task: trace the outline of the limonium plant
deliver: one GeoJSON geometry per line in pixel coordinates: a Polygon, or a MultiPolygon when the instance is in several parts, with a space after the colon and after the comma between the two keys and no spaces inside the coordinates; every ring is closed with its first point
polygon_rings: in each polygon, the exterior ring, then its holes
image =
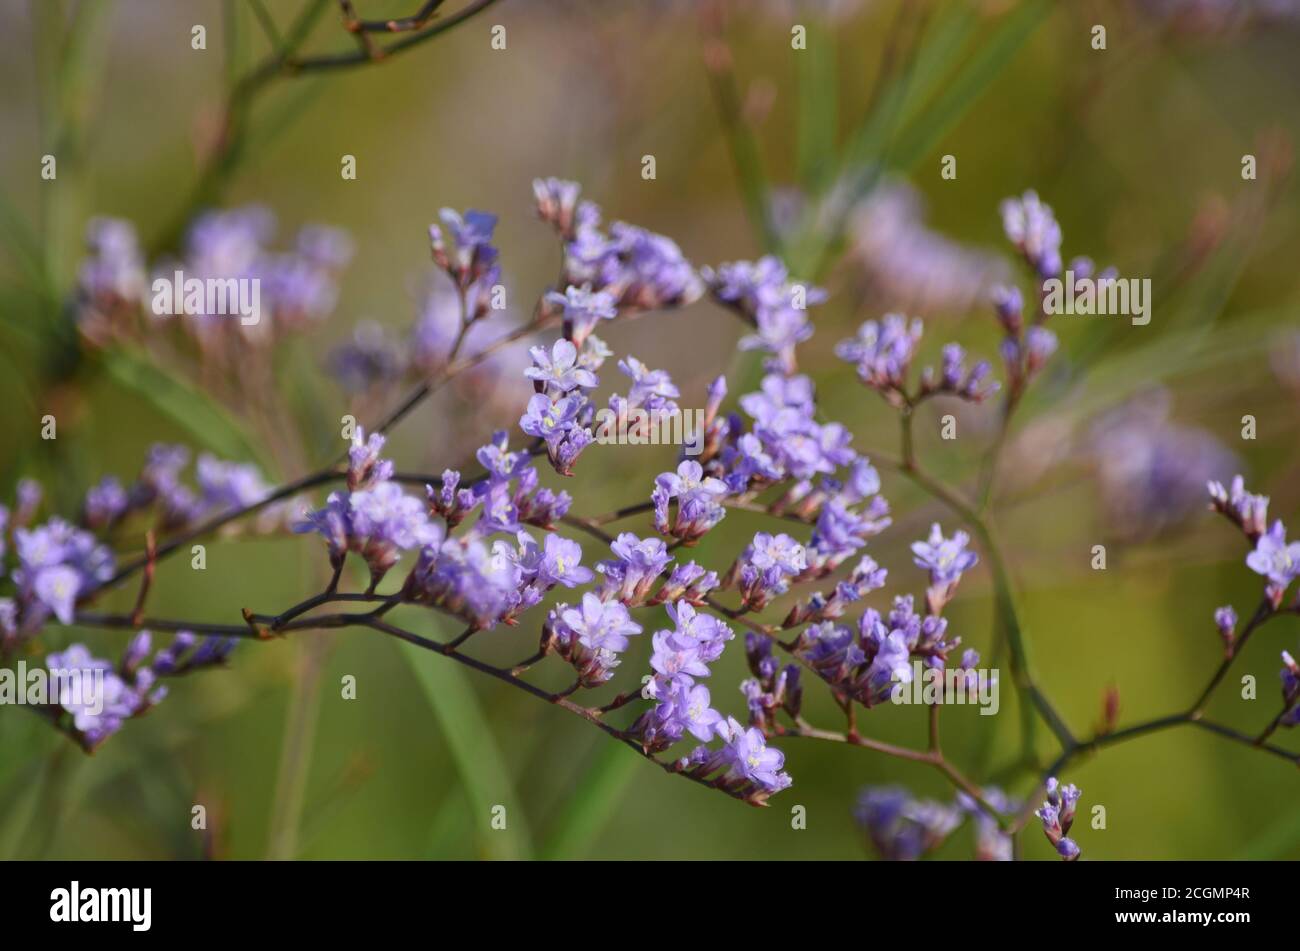
{"type": "MultiPolygon", "coordinates": [[[[987,309],[1001,328],[1000,373],[953,342],[931,349],[921,320],[891,313],[868,320],[835,350],[899,423],[900,453],[863,453],[845,424],[829,417],[797,359],[826,293],[799,281],[775,256],[696,268],[671,238],[605,217],[574,182],[550,178],[533,182],[534,208],[563,251],[561,275],[538,295],[531,316],[488,340],[470,331],[486,319],[504,265],[494,242],[495,214],[444,209],[429,230],[431,257],[459,306],[451,326],[417,325],[419,373],[355,347],[331,360],[340,375],[415,380],[404,397],[352,430],[337,461],[276,487],[249,464],[199,455],[191,478],[186,447],[156,444],[129,484],[108,476],[87,487],[80,512],[47,512],[39,485],[26,480],[0,515],[4,594],[0,599],[0,656],[41,651],[43,634],[58,626],[125,631],[125,646],[77,643],[43,657],[50,669],[101,672],[103,703],[57,693],[39,712],[89,753],[166,701],[170,679],[231,663],[232,648],[312,630],[362,628],[409,642],[570,714],[672,775],[750,805],[763,805],[799,781],[787,754],[792,743],[818,741],[931,766],[952,786],[952,801],[925,800],[898,786],[866,788],[854,812],[873,848],[885,859],[915,859],[934,851],[964,823],[973,828],[976,858],[1001,861],[1019,854],[1019,834],[1036,817],[1056,854],[1073,862],[1088,845],[1073,827],[1082,792],[1057,778],[1080,756],[1158,730],[1191,725],[1296,763],[1300,757],[1273,743],[1273,733],[1300,723],[1300,664],[1282,652],[1280,712],[1254,736],[1209,720],[1203,709],[1247,640],[1270,620],[1300,611],[1290,589],[1300,571],[1300,545],[1240,478],[1208,487],[1208,503],[1245,539],[1245,566],[1264,582],[1260,601],[1243,623],[1230,604],[1212,612],[1224,658],[1190,708],[1120,728],[1111,713],[1091,737],[1075,734],[1034,680],[996,537],[985,516],[1000,439],[972,496],[931,476],[917,456],[911,432],[917,408],[932,398],[1001,402],[1001,431],[1056,350],[1042,284],[1063,274],[1061,230],[1049,206],[1031,191],[1002,205],[1004,231],[1027,267],[1027,287],[997,287],[987,309]],[[943,699],[925,704],[929,742],[912,748],[872,738],[871,711],[925,669],[950,673],[961,690],[977,691],[980,660],[946,615],[966,575],[983,564],[994,576],[1012,681],[1028,716],[1044,722],[1059,745],[1055,762],[1040,767],[1037,789],[1022,798],[956,767],[940,742],[943,699]],[[146,608],[156,565],[209,535],[240,530],[299,535],[307,556],[328,565],[328,583],[295,604],[214,620],[152,617],[146,608]],[[474,458],[429,474],[401,471],[389,453],[388,434],[429,395],[521,341],[531,344],[498,382],[528,399],[512,427],[482,433],[474,458]],[[597,412],[672,411],[687,397],[704,404],[701,450],[632,486],[622,507],[606,512],[585,511],[581,499],[540,484],[542,468],[567,477],[608,451],[593,435],[597,412]],[[601,337],[607,327],[690,305],[704,297],[745,326],[740,348],[762,354],[762,381],[737,394],[722,375],[699,394],[685,394],[670,371],[612,351],[601,337]],[[881,470],[918,484],[951,514],[909,542],[913,563],[890,574],[869,552],[872,540],[893,525],[881,470]],[[690,552],[724,520],[745,519],[745,541],[726,563],[702,564],[690,552]],[[402,617],[432,611],[457,621],[461,632],[443,641],[415,633],[402,617]],[[839,725],[815,724],[805,716],[805,694],[824,690],[842,716],[839,725]],[[719,683],[715,665],[728,650],[743,652],[751,675],[741,683],[719,683]],[[519,662],[498,667],[473,650],[487,639],[519,646],[519,662]],[[98,600],[129,584],[139,592],[130,613],[98,611],[98,600]],[[539,665],[565,668],[572,683],[558,692],[535,685],[539,665]],[[139,557],[120,555],[121,540],[145,535],[139,557]],[[633,644],[647,644],[648,667],[627,660],[633,644]],[[613,379],[618,392],[598,407],[594,391],[613,379]],[[365,566],[364,583],[350,588],[348,564],[365,566]]],[[[238,354],[299,329],[327,308],[351,248],[345,234],[306,230],[292,253],[268,255],[266,220],[247,210],[206,215],[193,226],[187,259],[194,270],[220,277],[265,273],[274,289],[270,314],[252,342],[237,322],[197,321],[198,345],[231,374],[255,372],[238,354]]],[[[79,305],[82,331],[92,342],[132,333],[147,268],[128,222],[98,219],[91,225],[79,305]]],[[[1067,268],[1076,276],[1094,273],[1092,262],[1076,258],[1067,268]]]]}

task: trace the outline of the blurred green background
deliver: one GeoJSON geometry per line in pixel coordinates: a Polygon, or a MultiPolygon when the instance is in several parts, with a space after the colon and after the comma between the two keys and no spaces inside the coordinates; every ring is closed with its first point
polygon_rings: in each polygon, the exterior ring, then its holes
{"type": "MultiPolygon", "coordinates": [[[[1168,423],[1225,446],[1283,519],[1297,512],[1297,318],[1300,203],[1287,169],[1300,122],[1296,22],[1169,13],[1218,4],[889,2],[781,3],[502,2],[387,63],[273,80],[251,108],[249,143],[219,196],[222,207],[261,202],[278,216],[281,245],[305,222],[344,226],[358,242],[333,315],[277,367],[279,390],[303,417],[303,451],[314,466],[336,451],[327,423],[356,407],[321,367],[362,318],[405,332],[430,271],[425,230],[442,206],[496,211],[505,278],[522,316],[555,272],[554,240],[532,211],[530,181],[540,175],[577,179],[607,214],[672,236],[698,266],[776,251],[832,292],[799,362],[818,382],[824,412],[854,428],[856,447],[897,453],[897,421],[832,353],[834,343],[891,305],[924,312],[927,357],[950,338],[994,359],[999,331],[977,292],[986,273],[1015,273],[997,202],[1033,187],[1058,213],[1066,249],[1155,282],[1153,322],[1057,321],[1062,350],[1018,417],[993,505],[1041,683],[1078,734],[1091,733],[1107,686],[1119,688],[1122,724],[1186,707],[1222,655],[1210,614],[1221,603],[1248,615],[1259,595],[1238,537],[1194,504],[1147,529],[1129,500],[1164,496],[1134,452],[1096,435],[1104,414],[1168,403],[1168,423]],[[932,248],[939,241],[954,273],[910,273],[932,248]],[[1092,545],[1107,544],[1107,571],[1089,570],[1092,545]],[[1259,180],[1242,181],[1241,157],[1259,156],[1259,180]],[[791,25],[808,27],[808,50],[791,50],[791,25]],[[340,179],[341,155],[357,156],[357,181],[340,179]],[[1242,415],[1257,416],[1259,439],[1241,440],[1242,415]],[[886,216],[883,194],[907,205],[900,222],[886,216]],[[1092,25],[1107,26],[1107,49],[1090,48],[1092,25]],[[942,155],[957,157],[957,179],[940,179],[942,155]],[[507,49],[490,48],[494,24],[507,27],[507,49]],[[657,180],[640,177],[645,154],[656,156],[657,180]]],[[[830,744],[784,740],[794,787],[761,811],[666,775],[566,714],[367,631],[240,645],[228,669],[176,683],[166,703],[87,758],[35,718],[0,710],[0,856],[53,858],[356,857],[855,858],[867,855],[851,810],[862,785],[894,781],[947,800],[947,784],[929,769],[830,744]],[[193,804],[207,805],[208,836],[190,830],[193,804]],[[489,810],[506,804],[508,829],[491,830],[489,810]],[[340,677],[357,677],[357,700],[340,699],[340,677]],[[807,830],[791,829],[791,806],[807,807],[807,830]]],[[[36,475],[65,513],[103,473],[130,479],[153,441],[204,444],[152,395],[103,371],[69,330],[67,301],[91,215],[126,217],[151,241],[183,214],[219,123],[230,81],[271,49],[250,4],[2,0],[0,13],[0,175],[6,243],[0,261],[0,488],[36,475]],[[58,181],[40,181],[40,155],[58,149],[58,181]],[[57,443],[39,441],[39,417],[58,414],[57,443]],[[207,25],[207,50],[190,49],[192,25],[207,25]]],[[[1119,745],[1072,767],[1066,778],[1107,809],[1107,830],[1077,829],[1085,858],[1300,858],[1294,767],[1185,728],[1119,745]]],[[[237,623],[239,607],[276,611],[320,587],[326,557],[314,540],[214,542],[203,574],[177,559],[161,567],[150,613],[237,623]]],[[[711,376],[728,367],[734,398],[757,382],[757,359],[735,353],[739,322],[703,303],[609,329],[610,346],[670,372],[697,406],[711,376]]],[[[517,353],[486,411],[464,390],[419,409],[389,443],[400,469],[432,472],[468,462],[475,440],[526,400],[517,353]]],[[[1290,620],[1260,632],[1211,706],[1212,716],[1253,734],[1276,713],[1278,652],[1300,644],[1290,620]],[[1238,700],[1237,676],[1257,677],[1260,700],[1238,700]]],[[[568,487],[585,515],[641,500],[674,456],[669,447],[590,452],[568,487]]],[[[995,409],[931,405],[918,420],[919,453],[933,472],[969,488],[992,431],[995,409]],[[961,438],[942,443],[935,420],[958,412],[961,438]]],[[[1014,761],[1020,740],[1016,702],[1005,672],[1000,716],[959,707],[945,713],[944,744],[961,768],[982,780],[1014,761]]],[[[881,470],[897,523],[871,546],[897,592],[922,590],[906,546],[947,513],[895,474],[881,470]]],[[[952,629],[984,652],[991,646],[990,580],[982,564],[951,607],[952,629]]],[[[734,511],[694,556],[721,571],[761,520],[734,511]]],[[[925,727],[916,710],[883,707],[860,718],[869,736],[919,745],[925,727]]],[[[733,643],[710,682],[725,711],[742,713],[743,651],[733,643]]],[[[527,625],[481,635],[476,649],[502,663],[531,653],[536,635],[527,625]]],[[[304,40],[312,52],[355,49],[330,2],[304,40]]],[[[271,478],[293,477],[265,432],[249,434],[271,478]]],[[[282,33],[312,0],[265,0],[282,33]]],[[[356,1],[366,19],[410,13],[416,2],[356,1]]],[[[117,656],[124,633],[75,631],[102,656],[117,656]]],[[[838,727],[829,702],[809,683],[810,720],[838,727]]],[[[1050,848],[1032,825],[1023,837],[1025,857],[1049,858],[1050,848]]],[[[649,643],[634,645],[621,674],[629,682],[644,666],[649,643]]],[[[969,827],[937,854],[968,857],[969,827]]],[[[566,673],[552,660],[537,680],[559,689],[566,673]]],[[[131,585],[105,603],[129,611],[131,585]]],[[[1055,754],[1040,728],[1040,756],[1055,754]]]]}

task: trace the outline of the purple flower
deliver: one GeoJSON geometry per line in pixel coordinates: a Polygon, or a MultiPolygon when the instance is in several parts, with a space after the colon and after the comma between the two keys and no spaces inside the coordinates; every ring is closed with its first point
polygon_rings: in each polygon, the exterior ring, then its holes
{"type": "Polygon", "coordinates": [[[535,394],[529,401],[526,411],[520,420],[520,427],[527,434],[544,440],[549,444],[558,444],[570,430],[576,426],[575,420],[585,401],[581,397],[565,396],[554,402],[547,396],[542,394],[535,394]]]}
{"type": "Polygon", "coordinates": [[[1243,476],[1237,475],[1231,481],[1230,489],[1225,489],[1221,482],[1211,481],[1207,483],[1212,508],[1224,515],[1240,527],[1253,541],[1266,531],[1269,497],[1250,493],[1245,490],[1243,476]]]}
{"type": "Polygon", "coordinates": [[[750,545],[746,547],[732,573],[737,578],[744,603],[752,609],[758,610],[765,606],[771,598],[781,595],[788,589],[790,580],[802,573],[807,566],[805,547],[790,536],[782,533],[774,535],[760,532],[755,534],[750,545]]]}
{"type": "Polygon", "coordinates": [[[916,566],[929,570],[931,585],[937,587],[951,587],[959,581],[963,573],[973,567],[978,561],[977,554],[968,550],[970,539],[966,532],[959,530],[950,538],[945,538],[938,523],[933,523],[928,539],[923,542],[915,542],[911,545],[916,566]]]}
{"type": "Polygon", "coordinates": [[[1010,198],[1003,201],[1000,206],[1004,229],[1007,237],[1042,278],[1050,278],[1059,275],[1062,263],[1060,252],[1062,234],[1051,208],[1042,202],[1033,190],[1025,192],[1020,198],[1010,198]]]}
{"type": "Polygon", "coordinates": [[[680,681],[675,683],[671,694],[659,708],[662,731],[679,736],[684,732],[688,732],[701,742],[707,742],[713,738],[719,724],[723,719],[721,714],[711,707],[710,691],[703,685],[694,685],[680,681]]]}
{"type": "Polygon", "coordinates": [[[871,842],[882,859],[893,861],[914,861],[937,848],[961,823],[962,815],[957,809],[929,800],[916,800],[905,788],[891,787],[866,787],[860,795],[854,817],[866,831],[871,842]]]}
{"type": "Polygon", "coordinates": [[[1300,575],[1300,542],[1286,543],[1284,524],[1279,520],[1275,520],[1269,530],[1258,537],[1255,550],[1247,555],[1246,564],[1253,571],[1266,577],[1279,594],[1284,591],[1293,579],[1300,575]]]}
{"type": "Polygon", "coordinates": [[[441,608],[466,620],[478,628],[489,628],[510,614],[520,603],[523,575],[518,563],[498,546],[491,550],[478,537],[468,537],[444,540],[441,545],[426,545],[406,582],[406,590],[415,599],[441,608]]]}
{"type": "Polygon", "coordinates": [[[110,662],[93,656],[85,646],[73,643],[65,651],[48,655],[46,663],[54,683],[54,702],[70,715],[72,731],[85,749],[92,750],[121,728],[125,720],[137,715],[162,699],[167,691],[154,687],[156,676],[150,668],[138,667],[128,674],[129,680],[115,672],[110,662]]]}
{"type": "MultiPolygon", "coordinates": [[[[88,528],[97,529],[111,525],[125,514],[129,505],[128,495],[119,480],[111,476],[106,476],[98,484],[87,491],[83,507],[83,519],[88,528]]],[[[0,536],[4,531],[3,518],[0,518],[0,536]]],[[[3,556],[3,542],[0,540],[0,556],[3,556]]]]}
{"type": "Polygon", "coordinates": [[[923,332],[922,322],[918,319],[909,320],[900,314],[887,314],[879,322],[871,320],[862,324],[856,337],[842,342],[834,350],[840,358],[856,365],[859,377],[866,385],[887,395],[901,393],[906,386],[906,375],[915,355],[917,344],[923,332]]]}
{"type": "Polygon", "coordinates": [[[466,288],[487,274],[497,260],[498,251],[491,243],[498,216],[482,211],[468,210],[463,215],[450,208],[443,208],[440,212],[442,227],[430,225],[429,232],[434,259],[462,288],[466,288]],[[442,228],[446,228],[456,246],[449,255],[445,245],[442,228]]]}
{"type": "Polygon", "coordinates": [[[1071,827],[1081,792],[1074,784],[1061,786],[1056,778],[1048,778],[1046,789],[1047,799],[1035,814],[1041,820],[1046,837],[1064,861],[1073,861],[1079,857],[1080,851],[1076,843],[1066,837],[1071,827]]]}
{"type": "Polygon", "coordinates": [[[752,727],[746,728],[730,716],[724,726],[718,726],[718,732],[726,741],[725,754],[727,766],[726,779],[744,786],[751,784],[768,793],[781,790],[792,785],[788,774],[783,772],[784,754],[779,750],[767,746],[766,738],[761,731],[752,727]]]}
{"type": "Polygon", "coordinates": [[[651,586],[672,560],[663,541],[657,538],[641,539],[631,533],[620,533],[610,547],[616,558],[600,562],[596,568],[604,577],[600,594],[603,599],[615,599],[632,606],[643,603],[651,586]]]}
{"type": "Polygon", "coordinates": [[[593,291],[589,283],[580,287],[568,286],[564,293],[550,292],[545,296],[545,301],[562,312],[566,337],[580,347],[601,320],[613,320],[617,315],[616,302],[613,295],[601,290],[593,291]]]}
{"type": "Polygon", "coordinates": [[[700,464],[690,459],[679,464],[676,473],[663,473],[656,478],[655,501],[655,524],[657,530],[669,533],[685,542],[694,542],[704,535],[725,517],[726,511],[719,501],[727,496],[727,485],[718,479],[705,476],[700,464]],[[677,517],[670,527],[668,519],[668,504],[671,499],[677,499],[677,517]]]}
{"type": "Polygon", "coordinates": [[[626,607],[620,603],[611,601],[602,601],[595,594],[587,593],[583,595],[580,609],[570,609],[565,611],[562,616],[569,629],[575,633],[582,645],[590,650],[605,650],[617,654],[627,649],[629,637],[640,633],[642,628],[631,619],[626,607]]]}
{"type": "Polygon", "coordinates": [[[558,584],[570,588],[590,582],[594,577],[594,571],[581,565],[582,549],[578,542],[551,533],[547,533],[542,546],[538,546],[527,533],[521,532],[519,538],[522,553],[518,559],[527,579],[536,583],[544,589],[549,589],[558,584]]]}
{"type": "Polygon", "coordinates": [[[575,212],[582,187],[576,182],[551,177],[544,179],[538,178],[533,181],[533,188],[538,214],[541,219],[554,227],[561,237],[572,240],[575,223],[575,212]]]}
{"type": "Polygon", "coordinates": [[[13,535],[18,565],[13,577],[18,590],[19,624],[24,633],[34,633],[52,612],[63,624],[72,624],[77,600],[89,593],[113,575],[113,558],[110,549],[98,543],[91,533],[76,528],[62,519],[53,518],[46,524],[32,529],[16,528],[13,535]]]}
{"type": "Polygon", "coordinates": [[[677,407],[673,401],[680,396],[680,392],[667,372],[662,370],[651,370],[634,357],[629,356],[618,363],[619,369],[633,381],[626,400],[630,407],[671,413],[676,411],[677,407]]]}
{"type": "Polygon", "coordinates": [[[1235,631],[1238,620],[1235,610],[1229,605],[1217,608],[1214,613],[1214,621],[1230,657],[1235,645],[1235,631]]]}
{"type": "Polygon", "coordinates": [[[571,608],[561,603],[551,611],[543,632],[543,649],[553,649],[578,670],[580,683],[586,687],[596,686],[609,680],[620,663],[618,655],[628,647],[628,638],[642,633],[642,627],[631,619],[626,607],[617,602],[606,602],[590,593],[585,593],[579,608],[571,608]]]}
{"type": "Polygon", "coordinates": [[[221,461],[208,454],[200,455],[196,465],[195,477],[199,486],[205,511],[216,513],[245,508],[261,501],[271,492],[271,488],[264,482],[255,466],[221,461]]]}
{"type": "Polygon", "coordinates": [[[544,347],[534,347],[529,350],[536,365],[525,370],[525,376],[537,384],[540,392],[549,387],[555,393],[563,394],[577,388],[593,389],[599,382],[597,376],[579,363],[577,349],[572,342],[561,338],[554,343],[549,354],[544,347]]]}
{"type": "MultiPolygon", "coordinates": [[[[974,823],[976,843],[975,858],[980,861],[1010,861],[1014,859],[1014,839],[999,827],[997,815],[991,813],[982,805],[966,793],[959,791],[956,797],[960,808],[971,816],[974,823]]],[[[1021,807],[1020,801],[1013,799],[996,787],[988,786],[983,789],[983,799],[1003,816],[1017,813],[1021,807]]]]}
{"type": "Polygon", "coordinates": [[[393,473],[393,463],[379,457],[387,439],[380,433],[373,433],[367,438],[363,428],[358,427],[353,435],[348,453],[349,461],[347,476],[347,486],[350,491],[367,488],[374,483],[387,481],[393,473]]]}
{"type": "MultiPolygon", "coordinates": [[[[476,458],[487,472],[490,480],[499,481],[507,481],[516,478],[527,468],[529,461],[528,453],[508,451],[508,433],[504,430],[496,431],[489,443],[479,448],[476,453],[476,458]]],[[[444,496],[447,492],[447,474],[444,474],[444,496]]],[[[452,473],[455,477],[455,481],[459,483],[459,473],[452,473]]]]}

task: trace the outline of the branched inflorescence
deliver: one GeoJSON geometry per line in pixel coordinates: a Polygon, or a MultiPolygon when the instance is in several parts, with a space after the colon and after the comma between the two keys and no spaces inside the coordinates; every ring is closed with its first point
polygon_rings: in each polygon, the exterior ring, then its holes
{"type": "MultiPolygon", "coordinates": [[[[1205,719],[1202,708],[1251,633],[1268,619],[1298,610],[1285,593],[1300,571],[1300,543],[1288,543],[1280,521],[1267,526],[1267,500],[1247,493],[1241,481],[1211,487],[1212,506],[1241,530],[1252,547],[1246,565],[1267,579],[1261,606],[1242,628],[1231,606],[1214,614],[1226,657],[1200,699],[1187,711],[1079,740],[1034,683],[1000,551],[983,515],[1001,436],[974,499],[926,474],[911,442],[912,414],[925,400],[944,398],[979,403],[1002,391],[1002,434],[1026,388],[1058,347],[1044,307],[1028,318],[1019,288],[997,288],[991,305],[1003,330],[1004,381],[954,343],[920,371],[923,324],[898,313],[868,321],[836,351],[902,420],[902,457],[871,456],[925,488],[966,526],[946,531],[938,522],[910,550],[926,581],[922,597],[899,592],[877,607],[864,602],[887,585],[888,573],[863,549],[892,523],[878,471],[841,423],[824,417],[812,379],[798,372],[796,348],[814,332],[808,309],[825,302],[826,292],[793,279],[775,256],[695,270],[671,239],[622,222],[608,223],[572,182],[547,179],[534,183],[535,206],[564,251],[560,280],[540,294],[531,316],[491,342],[466,343],[489,317],[501,273],[494,214],[443,210],[430,232],[432,258],[458,306],[452,325],[417,322],[411,339],[415,360],[386,362],[356,343],[330,359],[344,379],[414,381],[413,390],[367,429],[355,428],[340,462],[273,489],[253,467],[200,457],[193,490],[180,478],[189,456],[178,447],[156,446],[132,485],[108,478],[88,490],[77,524],[54,517],[39,525],[40,490],[24,482],[13,510],[0,509],[12,594],[0,600],[0,649],[9,657],[53,623],[138,631],[116,666],[79,644],[46,656],[49,668],[102,671],[109,686],[99,711],[60,693],[42,709],[50,720],[89,750],[164,697],[158,680],[222,663],[237,637],[263,639],[296,631],[361,627],[416,644],[574,714],[668,771],[757,805],[792,784],[777,738],[815,739],[864,748],[933,767],[956,788],[953,804],[918,799],[896,787],[865,790],[857,815],[879,854],[909,860],[933,851],[969,817],[980,859],[1013,858],[1017,834],[1035,813],[1060,857],[1077,859],[1080,847],[1068,836],[1079,792],[1053,778],[1072,759],[1116,741],[1188,723],[1295,761],[1296,756],[1267,742],[1275,729],[1300,722],[1300,667],[1283,652],[1283,710],[1255,739],[1205,719]],[[667,371],[612,352],[598,334],[611,323],[692,304],[707,295],[749,328],[739,346],[764,354],[762,383],[726,410],[727,380],[720,376],[704,392],[699,450],[642,483],[640,496],[612,513],[578,514],[570,494],[543,485],[539,464],[568,477],[588,455],[616,450],[594,446],[598,412],[632,429],[679,412],[684,393],[667,371]],[[978,694],[990,677],[944,616],[964,576],[982,562],[991,571],[1014,681],[1028,714],[1048,724],[1062,749],[1040,780],[1042,808],[964,775],[943,752],[938,720],[952,693],[925,700],[930,742],[923,748],[897,746],[865,736],[859,717],[926,672],[941,672],[959,698],[978,694]],[[321,538],[332,574],[324,590],[276,614],[244,610],[241,624],[150,619],[143,611],[156,562],[202,536],[249,521],[262,532],[291,530],[321,538]],[[505,343],[535,339],[508,379],[527,403],[516,427],[483,439],[473,462],[432,475],[401,473],[385,455],[387,432],[444,382],[476,369],[505,343]],[[762,521],[727,567],[712,568],[682,556],[730,516],[762,521]],[[471,638],[507,638],[515,626],[531,626],[536,650],[516,664],[498,668],[465,652],[471,638]],[[750,674],[736,694],[719,689],[712,673],[740,627],[750,674]],[[464,631],[447,642],[422,637],[393,619],[423,609],[457,619],[464,631]],[[624,675],[626,654],[636,643],[648,643],[649,667],[609,700],[579,701],[624,675]],[[842,733],[806,721],[805,692],[823,687],[845,717],[842,733]],[[142,586],[131,614],[94,613],[90,603],[137,574],[142,586]],[[554,693],[529,681],[530,670],[547,660],[572,670],[572,686],[554,693]],[[145,557],[120,565],[112,548],[142,529],[148,531],[145,557]],[[367,581],[358,591],[344,591],[348,561],[365,564],[367,581]],[[152,629],[175,637],[150,660],[152,629]],[[619,383],[602,408],[595,399],[602,379],[619,383]],[[603,549],[595,558],[570,533],[593,538],[603,549]],[[635,517],[641,521],[616,532],[606,527],[635,517]],[[323,501],[299,497],[329,487],[323,501]]],[[[195,229],[187,267],[216,276],[267,274],[275,291],[264,336],[276,337],[325,309],[349,249],[345,236],[319,229],[305,232],[289,257],[267,257],[267,222],[254,212],[205,217],[195,229]]],[[[97,340],[133,332],[145,270],[128,225],[96,221],[82,281],[82,329],[97,340]]],[[[1061,274],[1060,227],[1033,192],[1003,204],[1004,229],[1040,284],[1061,274]]],[[[208,318],[192,324],[203,348],[230,349],[226,324],[208,318]]],[[[1070,265],[1076,277],[1093,269],[1081,258],[1070,265]]]]}

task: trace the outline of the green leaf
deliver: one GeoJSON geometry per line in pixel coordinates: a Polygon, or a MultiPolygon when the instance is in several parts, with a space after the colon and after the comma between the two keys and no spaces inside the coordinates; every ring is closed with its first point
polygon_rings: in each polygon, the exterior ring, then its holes
{"type": "Polygon", "coordinates": [[[602,741],[593,759],[587,766],[577,786],[567,798],[565,807],[556,821],[542,849],[541,858],[553,860],[583,859],[596,837],[607,822],[625,793],[629,782],[641,765],[641,758],[623,744],[602,741]]]}
{"type": "Polygon", "coordinates": [[[432,710],[452,755],[473,818],[472,827],[481,852],[492,859],[529,859],[533,851],[527,820],[502,754],[467,676],[454,661],[410,644],[398,645],[398,652],[408,663],[432,710]],[[490,822],[494,806],[505,807],[506,829],[493,829],[490,822]]]}
{"type": "Polygon", "coordinates": [[[210,397],[134,354],[121,349],[102,352],[102,362],[109,375],[119,384],[144,398],[159,411],[190,432],[199,443],[226,459],[253,459],[262,462],[260,455],[238,421],[210,397]]]}
{"type": "Polygon", "coordinates": [[[813,21],[807,25],[809,48],[796,57],[799,99],[797,161],[800,179],[810,191],[820,192],[835,161],[837,121],[837,66],[834,38],[821,22],[813,21]]]}
{"type": "Polygon", "coordinates": [[[981,96],[1051,11],[1052,7],[1048,0],[1028,0],[1003,19],[994,33],[944,86],[943,92],[924,112],[893,152],[893,161],[899,168],[910,168],[927,155],[981,96]]]}

